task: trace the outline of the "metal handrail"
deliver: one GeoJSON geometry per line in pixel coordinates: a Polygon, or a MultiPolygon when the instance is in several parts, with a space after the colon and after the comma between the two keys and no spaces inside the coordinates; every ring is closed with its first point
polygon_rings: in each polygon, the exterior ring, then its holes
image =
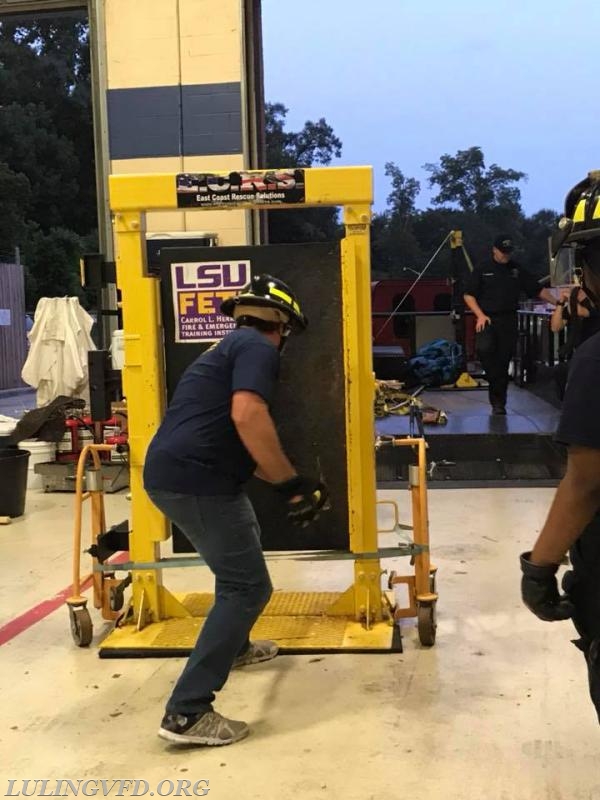
{"type": "Polygon", "coordinates": [[[446,311],[421,311],[399,312],[372,311],[372,317],[406,317],[429,316],[450,316],[453,312],[450,310],[446,311]]]}
{"type": "Polygon", "coordinates": [[[564,329],[555,333],[548,324],[553,312],[541,309],[519,309],[518,314],[519,335],[518,348],[518,368],[517,381],[522,387],[535,382],[539,365],[553,367],[563,360],[561,353],[561,347],[565,344],[566,333],[564,329]]]}
{"type": "MultiPolygon", "coordinates": [[[[397,317],[438,316],[449,316],[453,314],[455,310],[451,309],[446,311],[421,311],[417,310],[404,312],[371,311],[371,317],[397,317]]],[[[553,314],[552,310],[542,309],[523,309],[517,309],[517,314],[526,314],[549,317],[553,314]]],[[[473,312],[469,309],[460,309],[460,313],[465,316],[474,316],[473,312]]]]}

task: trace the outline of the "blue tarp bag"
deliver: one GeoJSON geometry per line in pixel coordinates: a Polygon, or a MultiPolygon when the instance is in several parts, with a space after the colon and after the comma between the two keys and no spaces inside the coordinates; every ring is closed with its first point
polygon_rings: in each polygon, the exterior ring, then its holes
{"type": "Polygon", "coordinates": [[[454,383],[461,373],[463,364],[463,349],[459,344],[442,339],[438,339],[421,346],[409,361],[411,373],[416,382],[429,386],[437,386],[454,383]]]}

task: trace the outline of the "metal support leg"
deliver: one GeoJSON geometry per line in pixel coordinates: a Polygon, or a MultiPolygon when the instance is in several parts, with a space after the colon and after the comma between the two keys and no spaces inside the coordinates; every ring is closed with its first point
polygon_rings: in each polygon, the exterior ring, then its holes
{"type": "Polygon", "coordinates": [[[370,317],[369,225],[371,216],[370,206],[344,207],[344,223],[346,227],[346,236],[342,242],[343,328],[346,361],[345,370],[348,382],[346,402],[346,424],[349,440],[347,449],[350,522],[350,550],[357,555],[354,567],[354,582],[328,610],[331,615],[348,615],[359,621],[365,621],[368,627],[374,622],[383,620],[386,608],[381,585],[382,572],[379,559],[361,559],[362,553],[374,553],[378,552],[375,464],[373,441],[375,385],[372,361],[371,331],[363,322],[370,317]]]}
{"type": "Polygon", "coordinates": [[[424,546],[424,550],[415,557],[415,586],[417,602],[432,602],[437,599],[437,595],[431,592],[429,541],[429,529],[427,491],[426,456],[425,439],[420,439],[418,446],[418,464],[409,468],[410,483],[413,512],[414,528],[413,535],[415,544],[424,546]]]}

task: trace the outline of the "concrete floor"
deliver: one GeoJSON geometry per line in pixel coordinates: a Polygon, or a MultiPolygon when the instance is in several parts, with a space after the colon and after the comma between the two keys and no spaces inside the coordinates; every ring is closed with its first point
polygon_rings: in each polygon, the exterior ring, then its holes
{"type": "MultiPolygon", "coordinates": [[[[9,779],[17,779],[13,794],[22,789],[23,779],[100,779],[143,778],[153,792],[161,780],[210,780],[210,798],[311,798],[446,800],[580,800],[600,797],[597,721],[589,700],[583,659],[570,643],[571,624],[543,624],[520,604],[518,554],[531,544],[543,521],[553,489],[433,490],[430,495],[432,548],[440,593],[438,643],[433,649],[420,649],[412,620],[403,625],[405,652],[401,655],[367,655],[287,656],[234,673],[218,701],[219,711],[250,722],[253,734],[242,743],[221,749],[174,749],[155,737],[166,697],[183,664],[180,659],[98,660],[95,649],[81,650],[72,645],[66,610],[62,607],[3,646],[1,661],[0,789],[7,794],[9,779]]],[[[26,517],[0,528],[0,626],[61,590],[70,582],[72,496],[31,493],[28,498],[26,517]]],[[[301,565],[289,563],[271,566],[276,588],[344,588],[349,582],[349,565],[301,565]]],[[[167,585],[174,590],[208,587],[206,569],[170,571],[167,585]]],[[[122,495],[106,497],[110,522],[127,517],[127,501],[122,495]]],[[[381,498],[398,497],[405,509],[406,494],[383,492],[381,498]]],[[[386,563],[387,568],[407,569],[407,561],[386,563]]]]}

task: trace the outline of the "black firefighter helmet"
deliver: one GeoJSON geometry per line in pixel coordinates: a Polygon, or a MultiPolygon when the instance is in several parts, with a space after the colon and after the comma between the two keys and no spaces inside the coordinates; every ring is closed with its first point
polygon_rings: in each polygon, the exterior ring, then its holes
{"type": "Polygon", "coordinates": [[[572,247],[577,249],[596,250],[600,244],[600,170],[588,172],[588,176],[573,187],[566,196],[564,214],[558,224],[558,230],[552,235],[552,255],[556,256],[561,247],[572,247]],[[593,243],[593,247],[587,247],[593,243]]]}
{"type": "Polygon", "coordinates": [[[308,321],[302,312],[298,301],[289,286],[279,279],[267,274],[252,276],[250,283],[235,297],[227,298],[221,305],[221,312],[227,316],[237,318],[243,315],[251,316],[255,314],[259,318],[266,319],[265,312],[270,310],[274,313],[271,319],[290,325],[295,331],[302,331],[307,327],[308,321]]]}

